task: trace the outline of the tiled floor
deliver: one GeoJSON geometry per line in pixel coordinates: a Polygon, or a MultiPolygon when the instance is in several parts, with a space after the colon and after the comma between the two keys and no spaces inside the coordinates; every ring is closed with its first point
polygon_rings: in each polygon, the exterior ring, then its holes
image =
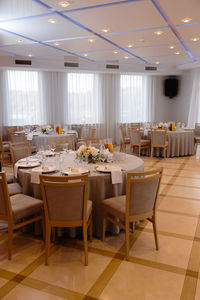
{"type": "Polygon", "coordinates": [[[178,300],[200,300],[200,171],[200,161],[193,157],[162,159],[152,159],[144,157],[145,168],[164,166],[164,174],[160,192],[157,218],[160,250],[156,252],[151,223],[142,222],[131,236],[130,262],[124,260],[124,235],[123,231],[119,236],[108,236],[103,244],[102,240],[95,239],[89,245],[89,264],[87,268],[83,264],[83,258],[82,241],[65,240],[52,246],[49,266],[44,266],[44,252],[43,241],[36,239],[32,236],[19,232],[15,234],[14,243],[14,253],[12,262],[7,262],[7,241],[5,232],[0,234],[0,299],[11,300],[30,300],[34,299],[53,300],[65,299],[72,300],[80,299],[123,300],[135,299],[140,300],[178,300]]]}

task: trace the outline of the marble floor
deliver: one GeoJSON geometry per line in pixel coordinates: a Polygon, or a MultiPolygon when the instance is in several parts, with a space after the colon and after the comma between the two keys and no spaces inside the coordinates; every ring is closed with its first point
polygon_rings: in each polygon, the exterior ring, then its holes
{"type": "Polygon", "coordinates": [[[44,248],[43,241],[31,235],[20,232],[15,232],[13,261],[7,262],[7,242],[6,233],[0,233],[0,299],[7,300],[57,300],[61,299],[76,300],[86,299],[91,300],[99,299],[104,300],[127,300],[131,299],[142,300],[175,300],[179,299],[186,300],[200,300],[200,161],[193,157],[163,159],[143,157],[146,169],[163,166],[164,172],[160,191],[157,218],[160,249],[156,252],[151,224],[146,222],[141,223],[131,235],[130,261],[126,261],[124,255],[124,235],[123,231],[119,236],[107,236],[105,242],[94,238],[93,242],[89,244],[89,264],[86,268],[83,264],[83,251],[81,239],[71,240],[66,238],[52,245],[49,266],[44,266],[44,248]]]}

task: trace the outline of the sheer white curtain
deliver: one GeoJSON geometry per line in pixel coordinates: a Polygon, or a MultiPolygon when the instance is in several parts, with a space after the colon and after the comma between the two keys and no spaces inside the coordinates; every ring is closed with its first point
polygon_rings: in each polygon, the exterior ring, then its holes
{"type": "Polygon", "coordinates": [[[4,100],[3,108],[4,112],[3,119],[4,125],[10,125],[8,126],[17,125],[22,125],[31,124],[29,125],[38,124],[42,124],[45,118],[44,103],[42,95],[42,89],[38,87],[40,87],[40,73],[33,71],[21,71],[10,70],[6,71],[3,71],[4,100]]]}
{"type": "Polygon", "coordinates": [[[152,121],[154,113],[154,107],[153,103],[154,97],[154,81],[153,77],[149,76],[141,75],[120,75],[120,99],[119,120],[121,123],[142,122],[152,121]]]}
{"type": "Polygon", "coordinates": [[[195,123],[200,123],[200,69],[199,69],[192,71],[192,83],[193,81],[191,92],[191,96],[189,113],[188,118],[188,126],[194,129],[195,123]]]}

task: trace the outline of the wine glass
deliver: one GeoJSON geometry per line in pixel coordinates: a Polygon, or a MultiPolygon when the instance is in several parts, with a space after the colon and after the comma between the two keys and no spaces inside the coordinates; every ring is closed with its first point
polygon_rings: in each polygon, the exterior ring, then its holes
{"type": "Polygon", "coordinates": [[[55,145],[54,143],[50,145],[50,150],[54,153],[56,149],[56,143],[55,145]]]}

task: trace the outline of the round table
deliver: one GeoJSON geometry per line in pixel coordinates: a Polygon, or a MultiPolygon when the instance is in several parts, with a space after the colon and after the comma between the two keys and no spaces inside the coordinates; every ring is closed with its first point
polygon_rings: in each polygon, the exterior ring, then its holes
{"type": "MultiPolygon", "coordinates": [[[[125,160],[114,163],[122,168],[122,183],[112,184],[111,179],[111,173],[100,173],[95,170],[95,164],[89,164],[85,167],[90,171],[89,175],[88,192],[88,199],[92,200],[93,204],[93,231],[96,236],[101,236],[102,223],[101,202],[105,199],[111,197],[123,195],[126,193],[126,172],[140,172],[144,171],[144,164],[143,160],[135,156],[125,154],[125,160]]],[[[35,183],[31,183],[31,177],[32,169],[28,169],[18,168],[18,177],[19,181],[22,186],[23,193],[37,198],[42,199],[40,185],[35,183]]],[[[62,158],[62,168],[66,168],[68,166],[73,166],[77,167],[78,162],[75,162],[75,152],[70,154],[64,154],[62,158]]],[[[56,173],[52,173],[52,175],[60,175],[60,172],[56,173]]],[[[52,162],[55,158],[51,158],[52,162]]]]}

